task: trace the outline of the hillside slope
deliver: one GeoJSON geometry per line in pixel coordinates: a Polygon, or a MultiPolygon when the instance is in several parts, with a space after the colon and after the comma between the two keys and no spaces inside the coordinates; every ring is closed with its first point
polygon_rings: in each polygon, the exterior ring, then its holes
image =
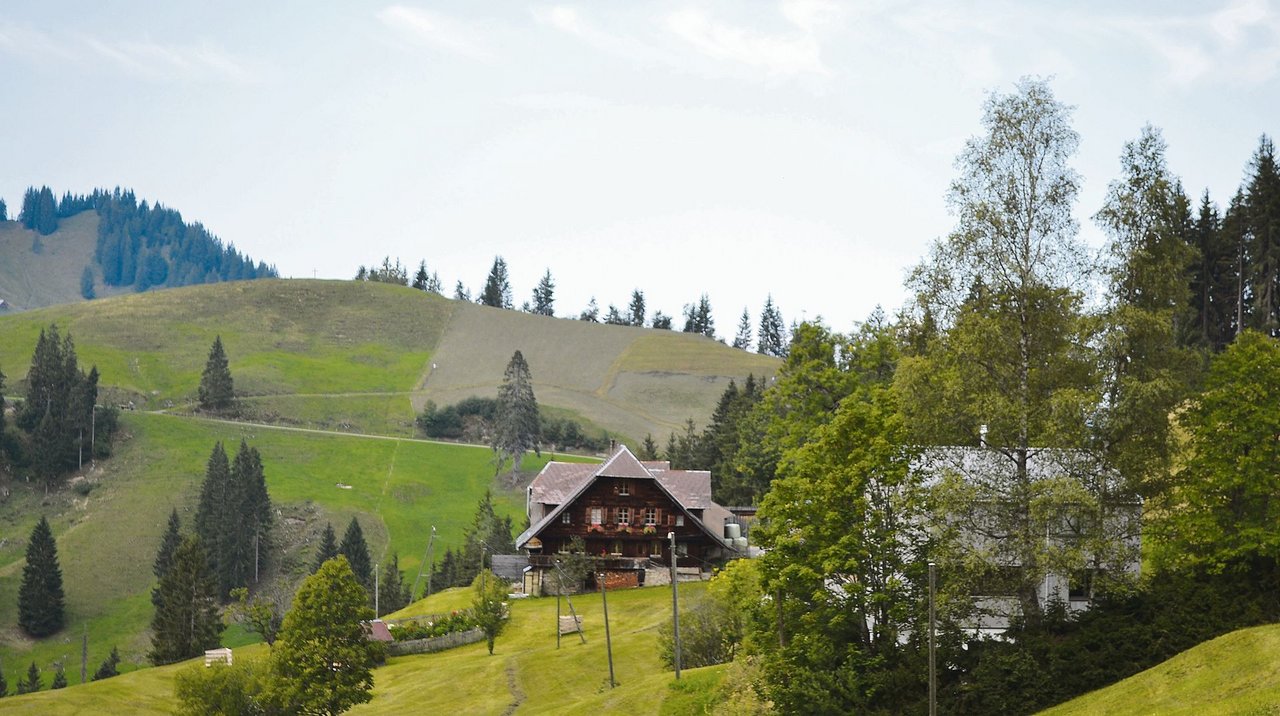
{"type": "Polygon", "coordinates": [[[95,290],[100,297],[128,293],[130,289],[103,286],[101,270],[94,259],[99,220],[95,212],[83,212],[62,220],[59,229],[49,236],[39,236],[41,247],[39,254],[32,251],[33,240],[39,235],[15,221],[0,221],[0,298],[11,304],[10,312],[81,301],[80,280],[84,267],[90,266],[95,275],[95,290]]]}
{"type": "Polygon", "coordinates": [[[1118,716],[1156,713],[1170,715],[1216,716],[1277,713],[1280,706],[1280,624],[1239,630],[1196,646],[1152,668],[1112,685],[1043,712],[1043,716],[1069,716],[1099,714],[1118,716]]]}
{"type": "Polygon", "coordinates": [[[704,423],[729,379],[773,373],[778,360],[730,348],[702,337],[667,331],[600,325],[488,308],[388,284],[314,280],[259,280],[180,288],[52,307],[0,317],[0,367],[18,392],[40,330],[53,322],[73,334],[82,365],[98,364],[104,386],[117,390],[117,402],[133,402],[141,409],[180,408],[193,402],[208,350],[216,334],[222,336],[238,391],[251,417],[299,425],[363,432],[412,435],[412,417],[428,399],[444,405],[469,395],[494,396],[513,350],[522,350],[530,366],[539,403],[581,416],[585,421],[635,441],[650,433],[660,438],[690,419],[704,423]]]}

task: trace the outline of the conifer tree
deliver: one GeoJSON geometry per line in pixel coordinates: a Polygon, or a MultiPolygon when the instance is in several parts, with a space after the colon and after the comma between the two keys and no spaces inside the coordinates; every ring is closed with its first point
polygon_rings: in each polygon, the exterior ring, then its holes
{"type": "Polygon", "coordinates": [[[92,267],[86,266],[82,273],[80,281],[80,289],[82,297],[87,300],[91,300],[96,297],[95,286],[95,279],[92,267]]]}
{"type": "Polygon", "coordinates": [[[540,454],[541,427],[537,403],[533,390],[530,370],[521,352],[517,349],[511,358],[505,371],[503,383],[500,387],[494,413],[494,427],[491,445],[496,457],[496,472],[501,472],[507,460],[512,460],[512,472],[518,472],[523,454],[531,449],[540,454]]]}
{"type": "Polygon", "coordinates": [[[312,573],[318,572],[321,566],[327,561],[335,557],[339,554],[339,549],[336,541],[336,537],[331,523],[326,523],[326,527],[322,533],[321,541],[312,565],[312,573]]]}
{"type": "Polygon", "coordinates": [[[366,540],[357,519],[353,517],[346,530],[343,538],[338,549],[339,554],[345,557],[358,582],[365,588],[371,601],[374,587],[373,567],[366,540]]]}
{"type": "Polygon", "coordinates": [[[661,311],[655,311],[653,315],[651,326],[652,328],[662,330],[672,330],[672,318],[661,311]]]}
{"type": "Polygon", "coordinates": [[[455,300],[469,302],[472,300],[469,292],[461,281],[459,279],[456,283],[453,298],[455,300]]]}
{"type": "Polygon", "coordinates": [[[732,346],[734,348],[745,350],[749,350],[752,340],[752,326],[750,316],[746,306],[744,308],[732,346]]]}
{"type": "Polygon", "coordinates": [[[548,268],[533,291],[532,312],[539,315],[554,316],[554,294],[555,286],[548,268]]]}
{"type": "Polygon", "coordinates": [[[684,313],[686,320],[684,325],[683,332],[692,333],[698,333],[714,339],[715,335],[714,321],[708,295],[703,293],[697,304],[690,304],[685,306],[684,313]]]}
{"type": "Polygon", "coordinates": [[[597,302],[594,296],[592,296],[587,307],[579,316],[579,320],[590,322],[599,322],[599,310],[597,302]]]}
{"type": "Polygon", "coordinates": [[[639,451],[637,457],[642,460],[649,461],[655,461],[659,459],[656,445],[651,434],[646,434],[639,451]]]}
{"type": "Polygon", "coordinates": [[[7,211],[7,207],[3,199],[0,199],[0,221],[8,221],[7,211]]]}
{"type": "Polygon", "coordinates": [[[627,316],[628,324],[637,327],[643,327],[645,324],[646,312],[646,305],[643,292],[638,288],[633,290],[627,316]]]}
{"type": "Polygon", "coordinates": [[[259,452],[243,439],[231,467],[230,493],[232,512],[236,518],[226,523],[224,556],[228,563],[219,575],[224,597],[235,587],[246,586],[254,581],[269,552],[269,532],[272,522],[270,499],[266,488],[264,472],[259,452]]]}
{"type": "Polygon", "coordinates": [[[198,390],[198,399],[201,410],[222,411],[231,407],[234,399],[232,378],[227,358],[219,334],[211,347],[198,390]]]}
{"type": "Polygon", "coordinates": [[[787,346],[785,326],[781,312],[774,303],[770,293],[767,297],[760,319],[757,346],[757,353],[777,357],[785,357],[787,346]]]}
{"type": "Polygon", "coordinates": [[[18,682],[17,689],[18,695],[37,692],[41,690],[42,686],[40,670],[34,660],[27,671],[26,677],[18,682]]]}
{"type": "Polygon", "coordinates": [[[397,553],[393,553],[390,561],[383,565],[382,577],[378,586],[379,595],[379,613],[384,614],[398,611],[408,605],[410,597],[408,590],[408,585],[404,584],[403,575],[399,569],[397,553]]]}
{"type": "Polygon", "coordinates": [[[1245,206],[1249,236],[1247,247],[1247,269],[1250,275],[1249,292],[1253,299],[1251,327],[1262,331],[1273,337],[1280,336],[1280,168],[1277,164],[1273,142],[1267,135],[1263,135],[1251,161],[1250,167],[1251,173],[1245,193],[1245,206]]]}
{"type": "Polygon", "coordinates": [[[55,675],[51,685],[51,690],[56,690],[64,688],[68,685],[63,665],[60,663],[56,665],[55,675]]]}
{"type": "Polygon", "coordinates": [[[231,474],[230,465],[221,441],[214,446],[206,466],[206,475],[203,483],[194,521],[194,530],[208,556],[208,567],[211,573],[219,575],[224,567],[223,556],[226,550],[225,537],[225,522],[236,518],[228,511],[231,503],[231,474]]]}
{"type": "Polygon", "coordinates": [[[152,622],[152,649],[148,656],[154,665],[166,664],[194,657],[219,646],[223,627],[218,608],[217,582],[207,563],[206,553],[198,538],[184,538],[175,552],[173,562],[159,586],[159,601],[152,622]]]}
{"type": "Polygon", "coordinates": [[[512,295],[506,262],[501,256],[496,256],[480,297],[480,303],[493,307],[508,309],[513,308],[512,295]]]}
{"type": "Polygon", "coordinates": [[[64,597],[61,572],[59,567],[56,544],[47,519],[42,516],[32,531],[26,552],[26,559],[19,594],[19,625],[26,634],[38,638],[47,636],[60,630],[64,623],[64,597]]]}
{"type": "Polygon", "coordinates": [[[121,659],[117,647],[113,645],[111,652],[106,659],[102,662],[95,672],[92,678],[95,681],[113,677],[118,675],[118,665],[121,659]]]}
{"type": "Polygon", "coordinates": [[[428,290],[430,280],[426,269],[425,260],[421,261],[416,274],[412,283],[412,288],[424,291],[428,290]]]}
{"type": "MultiPolygon", "coordinates": [[[[172,565],[175,552],[181,543],[182,537],[180,533],[180,521],[176,508],[172,510],[153,565],[153,572],[158,581],[163,579],[172,565]]],[[[158,586],[152,590],[152,600],[154,606],[159,604],[159,590],[158,586]]]]}
{"type": "Polygon", "coordinates": [[[606,313],[604,323],[608,325],[630,325],[629,319],[621,314],[617,307],[612,304],[610,304],[606,313]]]}

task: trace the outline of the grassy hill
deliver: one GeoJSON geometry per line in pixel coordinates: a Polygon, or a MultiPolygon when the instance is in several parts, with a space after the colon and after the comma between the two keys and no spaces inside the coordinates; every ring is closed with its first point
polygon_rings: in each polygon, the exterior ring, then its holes
{"type": "Polygon", "coordinates": [[[1070,716],[1090,714],[1106,714],[1117,716],[1157,713],[1171,715],[1217,716],[1278,713],[1280,706],[1280,624],[1239,630],[1196,646],[1154,667],[1108,687],[1078,698],[1042,713],[1046,716],[1070,716]]]}
{"type": "Polygon", "coordinates": [[[144,409],[181,408],[193,402],[210,343],[221,334],[247,417],[309,427],[412,436],[412,419],[429,398],[443,405],[471,395],[494,396],[512,352],[521,349],[530,365],[539,402],[636,442],[649,432],[659,438],[681,428],[688,417],[704,423],[729,379],[775,372],[778,360],[730,348],[697,335],[593,324],[488,308],[387,284],[304,280],[260,280],[167,290],[46,308],[0,318],[0,366],[12,385],[24,375],[39,331],[53,322],[73,334],[82,364],[97,363],[105,384],[144,409]]]}
{"type": "MultiPolygon", "coordinates": [[[[724,667],[685,670],[678,685],[662,667],[657,652],[657,630],[670,616],[670,591],[666,587],[611,592],[608,596],[612,647],[617,687],[609,688],[602,604],[598,593],[574,598],[574,605],[583,618],[587,644],[566,637],[557,650],[554,629],[556,603],[554,598],[513,601],[508,629],[498,640],[492,657],[482,642],[435,654],[393,658],[374,672],[374,701],[351,710],[351,714],[412,714],[429,713],[506,714],[515,711],[522,714],[701,714],[714,700],[724,667]]],[[[57,714],[96,713],[171,714],[174,674],[192,666],[191,662],[132,673],[59,692],[44,692],[0,701],[5,713],[57,714]]],[[[470,600],[469,590],[451,590],[411,606],[399,614],[428,614],[446,611],[470,600]]],[[[263,656],[267,648],[258,645],[236,650],[236,660],[263,656]]],[[[689,596],[703,585],[681,585],[682,592],[689,596]]]]}
{"type": "Polygon", "coordinates": [[[95,272],[95,290],[100,297],[129,292],[128,288],[105,287],[102,283],[101,269],[96,266],[94,258],[98,229],[98,215],[93,212],[84,212],[61,220],[59,230],[48,236],[40,236],[41,252],[32,252],[33,241],[39,234],[24,228],[16,221],[0,221],[0,298],[12,305],[13,311],[81,301],[80,280],[84,266],[90,266],[95,272]]]}

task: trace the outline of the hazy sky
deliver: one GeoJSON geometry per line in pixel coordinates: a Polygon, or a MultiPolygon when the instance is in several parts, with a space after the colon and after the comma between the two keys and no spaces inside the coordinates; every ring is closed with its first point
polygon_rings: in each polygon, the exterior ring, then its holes
{"type": "Polygon", "coordinates": [[[1072,105],[1082,141],[1076,164],[1085,181],[1077,211],[1086,241],[1102,241],[1089,220],[1117,169],[1121,147],[1148,121],[1164,129],[1171,167],[1194,195],[1206,188],[1224,205],[1239,184],[1260,134],[1280,131],[1280,12],[1264,0],[1206,3],[858,2],[441,2],[402,4],[342,2],[76,3],[47,1],[0,6],[0,190],[14,214],[25,186],[49,184],[57,193],[120,185],[179,210],[257,259],[275,263],[283,276],[348,277],[386,255],[438,271],[449,292],[459,278],[475,293],[497,253],[510,265],[517,306],[548,266],[557,282],[557,314],[577,314],[592,296],[623,308],[635,286],[669,315],[707,291],[721,335],[731,335],[744,305],[755,319],[770,290],[787,320],[820,314],[842,331],[879,304],[894,310],[904,302],[903,275],[953,223],[944,199],[963,141],[977,132],[985,93],[1008,90],[1022,74],[1052,76],[1058,99],[1072,105]]]}

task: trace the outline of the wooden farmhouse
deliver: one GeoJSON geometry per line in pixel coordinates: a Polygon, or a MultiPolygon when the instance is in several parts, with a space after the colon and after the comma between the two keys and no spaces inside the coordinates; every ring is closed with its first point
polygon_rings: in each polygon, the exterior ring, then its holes
{"type": "Polygon", "coordinates": [[[625,446],[619,446],[604,464],[548,463],[527,489],[527,513],[531,527],[517,538],[516,547],[526,552],[533,572],[553,570],[558,555],[568,552],[573,537],[583,538],[588,556],[594,557],[596,574],[604,573],[607,587],[640,585],[667,581],[672,557],[670,534],[675,534],[676,564],[681,574],[700,575],[715,563],[746,553],[745,539],[737,545],[726,534],[726,525],[737,521],[731,512],[711,500],[711,474],[707,471],[671,470],[668,461],[640,461],[625,446]]]}

